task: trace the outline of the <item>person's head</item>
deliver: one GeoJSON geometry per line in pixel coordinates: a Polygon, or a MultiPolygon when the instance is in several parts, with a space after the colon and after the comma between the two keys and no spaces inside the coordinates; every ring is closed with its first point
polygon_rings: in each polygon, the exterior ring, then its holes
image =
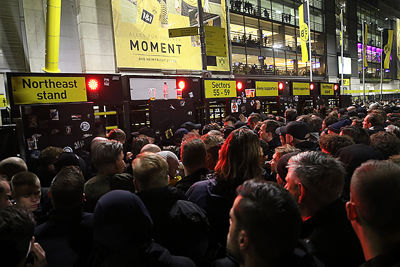
{"type": "Polygon", "coordinates": [[[257,124],[257,123],[261,121],[261,115],[257,113],[254,113],[250,115],[247,120],[247,126],[251,129],[255,129],[257,124]]]}
{"type": "Polygon", "coordinates": [[[81,208],[84,196],[83,194],[84,190],[84,185],[85,181],[81,171],[78,167],[72,166],[67,166],[62,169],[54,178],[52,182],[50,187],[49,192],[52,202],[54,206],[57,210],[76,210],[81,208]]]}
{"type": "Polygon", "coordinates": [[[309,131],[312,132],[320,132],[322,129],[322,125],[323,121],[319,116],[315,115],[311,115],[310,117],[311,119],[308,125],[309,127],[309,131]]]}
{"type": "Polygon", "coordinates": [[[345,135],[351,137],[356,144],[362,144],[369,145],[370,143],[370,137],[366,129],[355,126],[346,126],[341,129],[340,135],[345,135]]]}
{"type": "Polygon", "coordinates": [[[227,251],[241,264],[245,264],[250,258],[255,262],[261,266],[274,266],[282,261],[285,256],[290,255],[295,246],[300,234],[301,219],[299,211],[296,204],[290,194],[281,187],[273,183],[253,180],[247,181],[237,189],[238,195],[235,200],[230,212],[230,226],[227,241],[227,251]]]}
{"type": "Polygon", "coordinates": [[[237,119],[231,115],[229,115],[225,117],[224,120],[224,127],[231,126],[229,127],[234,127],[234,126],[237,121],[237,119]]]}
{"type": "Polygon", "coordinates": [[[390,250],[393,244],[398,244],[400,239],[400,228],[399,224],[400,218],[400,193],[400,167],[394,163],[389,161],[373,161],[371,160],[364,163],[354,171],[351,181],[351,197],[349,202],[347,202],[346,208],[348,217],[356,233],[360,239],[363,248],[374,243],[380,247],[385,247],[390,250]]]}
{"type": "Polygon", "coordinates": [[[5,178],[0,176],[0,209],[2,209],[4,208],[12,205],[11,201],[12,195],[11,196],[11,191],[9,183],[5,178]]]}
{"type": "Polygon", "coordinates": [[[13,176],[11,181],[12,195],[17,205],[27,209],[30,211],[34,211],[38,209],[41,197],[41,187],[39,179],[34,173],[30,172],[20,172],[13,176]]]}
{"type": "Polygon", "coordinates": [[[54,164],[62,153],[64,152],[62,148],[58,147],[50,146],[44,149],[40,152],[39,159],[39,167],[41,171],[41,173],[46,174],[51,174],[54,176],[56,173],[55,165],[54,164]]]}
{"type": "Polygon", "coordinates": [[[384,119],[380,114],[376,113],[370,113],[364,118],[363,123],[363,128],[368,129],[372,127],[381,126],[385,125],[384,124],[384,119]]]}
{"type": "Polygon", "coordinates": [[[179,160],[176,154],[170,151],[164,150],[166,151],[161,151],[157,153],[155,153],[165,159],[168,165],[168,174],[170,179],[174,179],[174,177],[178,174],[178,170],[180,165],[179,160]]]}
{"type": "Polygon", "coordinates": [[[0,249],[2,256],[2,265],[7,266],[25,266],[24,264],[30,250],[31,241],[34,234],[35,222],[32,213],[25,209],[15,206],[10,206],[0,210],[0,249]]]}
{"type": "Polygon", "coordinates": [[[303,217],[311,216],[325,206],[333,202],[339,198],[343,190],[345,171],[340,161],[321,152],[309,151],[308,152],[304,152],[292,157],[289,161],[289,169],[286,178],[286,183],[285,188],[293,195],[299,206],[303,217]]]}
{"type": "Polygon", "coordinates": [[[16,174],[20,172],[24,172],[28,171],[28,168],[24,160],[18,157],[10,157],[5,159],[0,162],[0,175],[2,175],[6,177],[8,181],[10,181],[12,177],[16,174]]]}
{"type": "Polygon", "coordinates": [[[214,170],[215,166],[218,161],[219,155],[219,151],[221,147],[224,142],[224,140],[223,136],[219,135],[211,135],[210,132],[207,134],[202,136],[201,138],[203,141],[205,145],[206,153],[206,168],[210,170],[214,170]]]}
{"type": "Polygon", "coordinates": [[[287,109],[284,114],[284,116],[287,124],[288,123],[292,121],[295,121],[297,117],[297,110],[295,109],[287,109]]]}
{"type": "Polygon", "coordinates": [[[274,138],[277,136],[276,131],[276,129],[280,127],[280,125],[277,121],[273,120],[265,120],[261,125],[260,132],[259,130],[259,135],[260,139],[265,140],[263,141],[269,142],[274,138]]]}
{"type": "Polygon", "coordinates": [[[328,135],[324,135],[320,137],[319,141],[319,145],[322,151],[322,152],[326,153],[335,157],[337,153],[341,148],[354,144],[354,141],[349,137],[345,135],[341,136],[341,135],[334,134],[330,134],[328,135]]]}
{"type": "Polygon", "coordinates": [[[285,154],[279,158],[279,159],[276,165],[276,180],[279,185],[284,186],[285,186],[286,182],[286,178],[288,171],[288,163],[291,157],[292,157],[300,153],[300,151],[296,152],[293,152],[285,154]]]}
{"type": "Polygon", "coordinates": [[[108,141],[99,143],[95,148],[91,155],[92,157],[92,161],[94,165],[97,169],[100,174],[112,175],[124,172],[125,168],[123,149],[123,145],[119,142],[114,140],[110,140],[108,141]]]}
{"type": "Polygon", "coordinates": [[[277,164],[280,158],[281,157],[286,154],[296,152],[300,152],[300,149],[298,149],[288,144],[287,144],[275,148],[275,150],[271,162],[270,160],[271,170],[273,172],[277,172],[277,164]]]}
{"type": "Polygon", "coordinates": [[[338,118],[334,116],[327,116],[323,121],[322,126],[322,130],[335,123],[338,122],[338,118]]]}
{"type": "Polygon", "coordinates": [[[167,186],[168,184],[168,164],[165,159],[158,155],[153,153],[143,153],[138,155],[132,163],[133,174],[135,185],[136,190],[140,191],[167,186]]]}
{"type": "Polygon", "coordinates": [[[289,122],[286,126],[284,126],[277,128],[276,132],[281,138],[282,144],[288,144],[293,145],[297,143],[305,140],[308,133],[308,128],[307,124],[301,121],[291,121],[293,122],[289,122]]]}
{"type": "Polygon", "coordinates": [[[247,128],[241,128],[233,131],[224,142],[219,152],[219,159],[215,167],[215,171],[219,180],[225,181],[235,187],[247,179],[260,177],[261,173],[261,166],[258,164],[262,155],[259,138],[253,131],[247,128]]]}
{"type": "Polygon", "coordinates": [[[136,155],[140,154],[141,149],[147,144],[149,144],[149,142],[147,138],[143,138],[135,137],[132,140],[131,149],[132,155],[133,153],[133,158],[137,156],[136,155]]]}
{"type": "Polygon", "coordinates": [[[183,142],[182,141],[181,150],[181,160],[185,171],[185,175],[189,175],[197,170],[206,166],[206,148],[204,142],[199,138],[192,138],[183,142]]]}
{"type": "Polygon", "coordinates": [[[121,142],[123,144],[125,143],[126,139],[126,135],[124,131],[120,129],[116,128],[118,129],[113,129],[108,133],[107,138],[110,140],[115,140],[121,142]]]}
{"type": "Polygon", "coordinates": [[[383,155],[385,159],[388,159],[390,156],[399,154],[400,150],[400,139],[396,136],[393,134],[383,131],[381,131],[374,134],[370,137],[371,142],[371,146],[375,148],[380,151],[383,155]]]}
{"type": "Polygon", "coordinates": [[[147,127],[143,127],[138,130],[138,137],[141,138],[146,138],[150,144],[153,144],[155,141],[156,134],[154,130],[151,128],[147,127]]]}
{"type": "Polygon", "coordinates": [[[202,129],[202,135],[204,135],[210,132],[211,131],[221,131],[221,127],[216,123],[212,123],[205,125],[202,129]]]}
{"type": "Polygon", "coordinates": [[[98,136],[99,137],[96,137],[91,141],[90,150],[92,153],[98,145],[102,143],[110,141],[107,138],[98,136]]]}
{"type": "Polygon", "coordinates": [[[144,145],[140,151],[140,153],[149,152],[156,153],[161,151],[161,149],[158,145],[152,144],[148,144],[144,145]]]}

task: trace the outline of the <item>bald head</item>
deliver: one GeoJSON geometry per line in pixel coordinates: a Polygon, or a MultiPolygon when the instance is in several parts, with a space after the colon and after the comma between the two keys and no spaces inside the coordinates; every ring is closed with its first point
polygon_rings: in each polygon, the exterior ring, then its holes
{"type": "Polygon", "coordinates": [[[160,147],[154,144],[147,144],[141,149],[140,153],[149,152],[153,153],[157,153],[161,151],[160,147]]]}
{"type": "Polygon", "coordinates": [[[400,203],[400,166],[388,161],[368,161],[357,168],[352,177],[351,182],[351,201],[357,205],[360,215],[365,224],[373,231],[377,233],[381,236],[387,236],[395,234],[400,234],[400,227],[398,223],[400,220],[400,206],[397,204],[400,203]]]}
{"type": "Polygon", "coordinates": [[[28,171],[28,169],[26,163],[21,158],[17,157],[10,157],[5,159],[0,162],[0,175],[1,175],[5,176],[8,181],[10,181],[12,177],[16,174],[20,172],[24,172],[28,171]]]}

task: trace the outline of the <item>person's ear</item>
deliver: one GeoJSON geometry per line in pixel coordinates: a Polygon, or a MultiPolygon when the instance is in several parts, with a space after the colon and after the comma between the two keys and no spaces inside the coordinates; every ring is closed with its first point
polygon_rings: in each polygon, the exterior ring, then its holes
{"type": "Polygon", "coordinates": [[[358,221],[358,217],[357,210],[355,203],[348,201],[346,204],[346,209],[347,217],[349,221],[358,221]]]}
{"type": "Polygon", "coordinates": [[[293,136],[289,134],[286,134],[286,144],[291,144],[293,140],[293,136]]]}
{"type": "Polygon", "coordinates": [[[248,236],[245,230],[240,230],[239,237],[239,246],[240,250],[245,250],[247,249],[249,244],[247,243],[249,243],[248,236]]]}
{"type": "Polygon", "coordinates": [[[306,195],[306,188],[300,183],[302,182],[298,182],[299,198],[298,203],[299,201],[299,204],[303,202],[306,195]]]}

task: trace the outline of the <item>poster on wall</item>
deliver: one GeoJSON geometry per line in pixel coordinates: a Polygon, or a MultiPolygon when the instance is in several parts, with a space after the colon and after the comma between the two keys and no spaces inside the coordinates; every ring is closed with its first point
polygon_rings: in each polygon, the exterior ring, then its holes
{"type": "Polygon", "coordinates": [[[396,50],[397,52],[397,79],[400,79],[400,19],[397,19],[396,28],[397,46],[396,44],[397,48],[396,50]]]}
{"type": "MultiPolygon", "coordinates": [[[[117,64],[117,68],[188,70],[202,70],[201,57],[200,40],[199,35],[170,38],[168,33],[168,29],[198,26],[198,15],[197,0],[112,0],[112,7],[114,38],[117,64]]],[[[226,11],[225,0],[203,0],[204,22],[204,26],[209,26],[220,27],[226,30],[226,11]]],[[[216,56],[209,60],[208,67],[208,71],[229,71],[229,61],[228,57],[220,57],[216,56]]]]}

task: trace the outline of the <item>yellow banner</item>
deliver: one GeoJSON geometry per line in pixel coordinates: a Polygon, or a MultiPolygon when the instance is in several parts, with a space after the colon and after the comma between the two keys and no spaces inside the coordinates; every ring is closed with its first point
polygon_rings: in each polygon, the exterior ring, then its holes
{"type": "Polygon", "coordinates": [[[393,40],[393,30],[387,30],[387,37],[384,39],[387,39],[387,42],[384,47],[385,58],[384,59],[384,69],[389,69],[390,61],[391,52],[392,48],[393,40]]]}
{"type": "Polygon", "coordinates": [[[237,96],[236,89],[236,81],[218,80],[205,80],[204,83],[205,94],[205,98],[224,98],[235,97],[237,96]]]}
{"type": "Polygon", "coordinates": [[[293,95],[310,95],[310,90],[309,88],[310,84],[308,83],[301,83],[293,82],[293,95]]]}
{"type": "Polygon", "coordinates": [[[86,102],[87,100],[85,77],[68,77],[34,76],[15,76],[11,78],[12,91],[14,104],[33,104],[54,103],[77,102],[86,102]]]}
{"type": "MultiPolygon", "coordinates": [[[[202,70],[200,40],[199,35],[173,38],[169,38],[169,29],[192,27],[198,26],[197,1],[189,0],[111,0],[112,6],[114,37],[117,67],[120,68],[181,70],[202,70]]],[[[221,28],[226,32],[226,12],[225,1],[203,1],[203,10],[204,24],[207,26],[215,26],[221,28]]],[[[223,57],[215,57],[214,66],[208,66],[207,70],[214,71],[228,71],[230,65],[228,56],[223,57]]],[[[228,50],[228,46],[226,42],[226,54],[228,50]]]]}
{"type": "Polygon", "coordinates": [[[225,29],[217,27],[211,26],[205,26],[204,28],[205,38],[206,48],[206,52],[207,56],[217,56],[226,57],[227,50],[226,47],[227,42],[226,41],[225,29]]]}
{"type": "Polygon", "coordinates": [[[278,82],[272,82],[256,81],[255,83],[256,91],[256,95],[257,97],[262,96],[278,96],[278,82]]]}
{"type": "Polygon", "coordinates": [[[334,95],[334,85],[332,84],[321,83],[321,95],[334,95]]]}
{"type": "Polygon", "coordinates": [[[304,12],[304,6],[302,3],[299,8],[299,27],[300,31],[301,47],[302,57],[302,61],[305,62],[309,61],[307,42],[309,38],[308,18],[307,13],[308,12],[304,12]]]}
{"type": "Polygon", "coordinates": [[[364,63],[364,67],[368,67],[367,59],[366,54],[367,48],[368,32],[368,28],[367,23],[362,22],[364,23],[364,32],[363,49],[363,55],[364,63]]]}
{"type": "Polygon", "coordinates": [[[7,101],[5,95],[1,94],[0,97],[0,108],[8,107],[7,106],[7,101]]]}

